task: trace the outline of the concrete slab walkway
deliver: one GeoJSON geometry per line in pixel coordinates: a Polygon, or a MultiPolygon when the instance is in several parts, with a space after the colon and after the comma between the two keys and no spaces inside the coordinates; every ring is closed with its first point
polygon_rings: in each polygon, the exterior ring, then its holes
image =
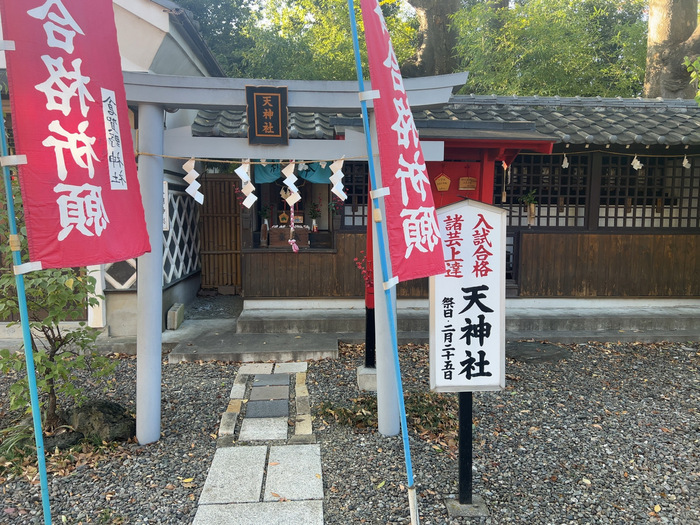
{"type": "Polygon", "coordinates": [[[307,363],[303,362],[285,363],[246,363],[241,366],[233,382],[227,411],[223,414],[219,431],[219,444],[202,491],[193,525],[260,525],[323,524],[323,486],[320,447],[313,436],[306,378],[307,363]]]}

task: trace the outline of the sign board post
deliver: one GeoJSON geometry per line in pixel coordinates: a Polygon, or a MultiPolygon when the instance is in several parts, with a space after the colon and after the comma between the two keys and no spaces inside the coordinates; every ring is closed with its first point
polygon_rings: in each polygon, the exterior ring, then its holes
{"type": "Polygon", "coordinates": [[[505,388],[505,257],[506,211],[477,201],[466,200],[438,209],[437,214],[442,239],[446,270],[444,274],[430,277],[430,390],[441,392],[459,392],[460,402],[459,478],[460,482],[459,503],[471,505],[471,465],[472,391],[499,390],[505,388]]]}

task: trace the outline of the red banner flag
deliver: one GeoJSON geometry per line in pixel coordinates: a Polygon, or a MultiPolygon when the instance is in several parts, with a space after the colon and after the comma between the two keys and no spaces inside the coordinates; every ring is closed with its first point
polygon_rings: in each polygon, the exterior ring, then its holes
{"type": "Polygon", "coordinates": [[[14,41],[15,49],[6,53],[16,154],[27,156],[27,163],[18,167],[31,262],[41,262],[43,268],[73,267],[120,261],[139,256],[150,250],[138,181],[114,18],[111,0],[4,0],[0,2],[4,40],[14,41]]]}
{"type": "Polygon", "coordinates": [[[379,90],[380,96],[374,103],[382,177],[382,184],[390,189],[390,194],[384,198],[389,247],[393,275],[402,281],[444,273],[445,269],[440,234],[428,175],[418,135],[405,91],[402,78],[384,18],[377,0],[361,0],[372,90],[379,90]]]}

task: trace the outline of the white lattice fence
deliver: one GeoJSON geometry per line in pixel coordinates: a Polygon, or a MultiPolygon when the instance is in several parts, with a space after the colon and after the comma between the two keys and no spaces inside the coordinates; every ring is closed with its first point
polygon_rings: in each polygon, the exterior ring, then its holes
{"type": "MultiPolygon", "coordinates": [[[[200,249],[200,242],[198,230],[199,209],[197,203],[186,193],[179,191],[169,191],[168,198],[170,225],[169,230],[163,232],[163,286],[166,287],[170,284],[201,270],[200,249]]],[[[116,290],[126,290],[135,289],[137,280],[136,259],[129,260],[111,264],[105,265],[105,280],[107,289],[116,290]]]]}
{"type": "Polygon", "coordinates": [[[170,226],[169,230],[163,233],[163,282],[165,286],[201,270],[200,249],[200,240],[198,230],[199,206],[188,194],[178,191],[169,191],[169,200],[170,226]]]}

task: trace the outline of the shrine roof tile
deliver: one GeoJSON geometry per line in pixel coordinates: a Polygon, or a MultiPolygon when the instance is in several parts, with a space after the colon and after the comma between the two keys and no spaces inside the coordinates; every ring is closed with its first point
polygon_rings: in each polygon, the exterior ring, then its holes
{"type": "MultiPolygon", "coordinates": [[[[560,143],[600,145],[614,144],[623,145],[700,145],[700,108],[694,100],[636,99],[610,98],[513,97],[468,95],[452,97],[449,103],[441,107],[413,111],[417,129],[428,127],[434,130],[442,121],[452,134],[456,123],[461,123],[476,134],[482,124],[485,130],[493,130],[492,124],[501,123],[506,126],[530,122],[533,130],[560,143]]],[[[290,138],[311,139],[335,139],[339,132],[338,126],[360,125],[359,114],[348,114],[321,112],[291,112],[289,116],[290,138]]],[[[245,138],[247,134],[247,118],[244,111],[203,111],[199,112],[192,126],[193,136],[219,136],[245,138]]]]}

